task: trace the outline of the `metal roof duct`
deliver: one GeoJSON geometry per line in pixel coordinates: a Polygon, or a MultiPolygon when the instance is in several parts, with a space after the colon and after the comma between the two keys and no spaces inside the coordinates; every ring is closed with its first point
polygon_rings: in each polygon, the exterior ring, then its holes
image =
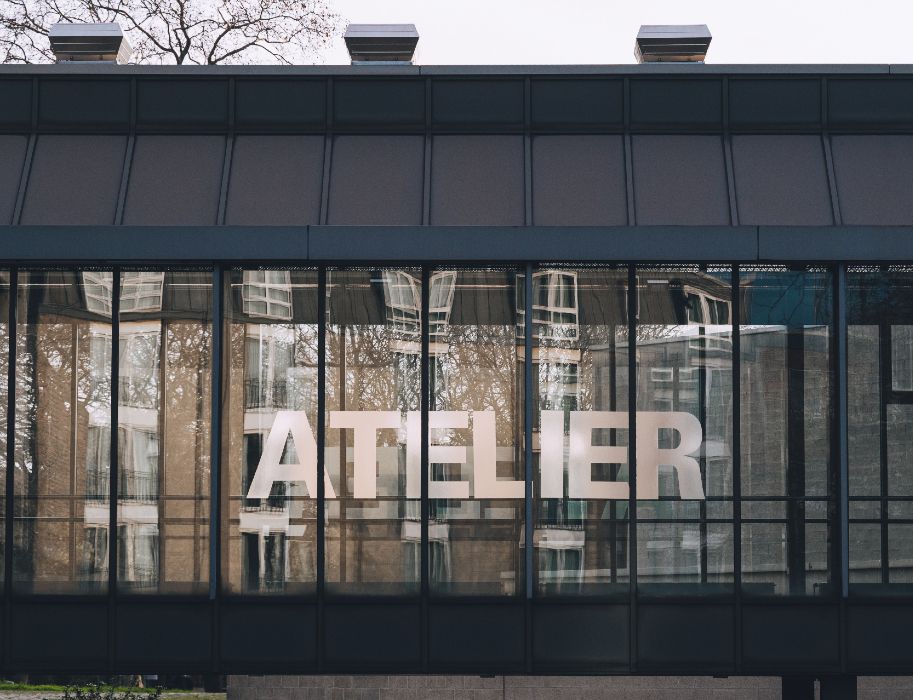
{"type": "Polygon", "coordinates": [[[712,36],[707,25],[642,25],[636,38],[635,55],[638,63],[653,62],[704,62],[712,36]]]}
{"type": "Polygon", "coordinates": [[[132,50],[118,23],[65,24],[58,23],[51,26],[49,32],[49,41],[58,63],[76,61],[89,62],[128,63],[132,50]]]}
{"type": "Polygon", "coordinates": [[[412,64],[419,36],[414,24],[350,24],[345,32],[344,39],[351,58],[351,64],[379,63],[412,64]]]}

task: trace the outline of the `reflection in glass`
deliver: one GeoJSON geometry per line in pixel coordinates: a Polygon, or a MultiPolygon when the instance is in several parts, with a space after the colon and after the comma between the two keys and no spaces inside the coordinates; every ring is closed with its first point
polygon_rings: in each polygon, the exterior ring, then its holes
{"type": "Polygon", "coordinates": [[[420,483],[416,451],[420,452],[421,271],[417,269],[375,270],[329,270],[327,274],[326,391],[326,413],[325,469],[329,479],[326,486],[326,583],[328,592],[347,593],[403,594],[417,592],[420,580],[420,483]],[[407,441],[415,451],[408,454],[407,441]]]}
{"type": "MultiPolygon", "coordinates": [[[[537,405],[533,428],[535,493],[534,562],[538,594],[603,594],[626,591],[629,577],[628,542],[628,417],[627,268],[558,269],[539,270],[533,273],[533,381],[537,405]],[[621,487],[621,498],[596,497],[595,491],[621,487]]],[[[522,313],[517,334],[523,331],[522,313]]]]}
{"type": "Polygon", "coordinates": [[[429,498],[430,585],[439,594],[513,595],[522,590],[522,543],[524,502],[523,417],[523,323],[517,311],[523,308],[523,279],[512,270],[438,270],[431,275],[433,310],[431,317],[429,498]]]}
{"type": "Polygon", "coordinates": [[[0,537],[0,555],[4,560],[0,565],[0,578],[3,578],[5,562],[5,501],[7,470],[7,435],[8,401],[9,343],[9,316],[10,274],[8,270],[0,270],[0,481],[0,496],[3,500],[0,510],[0,528],[4,528],[0,537]]]}
{"type": "Polygon", "coordinates": [[[909,593],[913,588],[913,529],[910,523],[913,512],[913,390],[913,268],[908,266],[852,267],[847,270],[848,453],[850,510],[849,541],[850,552],[849,579],[851,592],[886,594],[909,593]]]}
{"type": "Polygon", "coordinates": [[[14,586],[19,591],[65,593],[101,591],[107,586],[108,566],[110,435],[112,273],[104,271],[23,271],[19,273],[17,296],[16,421],[14,513],[14,586]]]}
{"type": "Polygon", "coordinates": [[[657,268],[636,268],[638,317],[636,329],[637,399],[638,588],[642,592],[681,592],[681,583],[695,584],[687,590],[694,593],[720,592],[733,582],[732,471],[732,278],[729,267],[678,266],[657,268]]]}
{"type": "Polygon", "coordinates": [[[317,427],[317,273],[313,270],[232,270],[229,275],[225,314],[225,384],[223,400],[223,516],[222,575],[224,588],[233,593],[309,593],[316,587],[316,446],[314,439],[317,427]]]}
{"type": "MultiPolygon", "coordinates": [[[[192,593],[206,591],[209,577],[209,490],[211,331],[212,272],[206,271],[122,271],[121,275],[118,380],[118,557],[118,587],[124,591],[157,593],[192,593]]],[[[110,434],[97,440],[90,426],[93,459],[89,477],[92,491],[99,491],[104,471],[96,469],[108,449],[110,434]],[[101,450],[95,459],[95,444],[101,450]]]]}
{"type": "Polygon", "coordinates": [[[758,520],[743,516],[742,539],[742,579],[745,592],[759,594],[795,595],[824,594],[830,590],[834,549],[829,545],[834,503],[829,483],[833,407],[831,343],[832,325],[832,274],[824,268],[740,268],[741,346],[741,491],[743,498],[761,498],[785,504],[785,516],[758,520]]]}

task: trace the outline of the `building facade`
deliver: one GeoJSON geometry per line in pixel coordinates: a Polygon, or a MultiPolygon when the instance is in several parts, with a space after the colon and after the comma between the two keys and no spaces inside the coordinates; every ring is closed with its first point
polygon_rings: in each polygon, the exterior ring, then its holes
{"type": "Polygon", "coordinates": [[[913,440],[913,84],[905,67],[642,67],[181,69],[109,66],[0,68],[0,274],[3,506],[3,669],[187,670],[224,673],[366,673],[793,675],[835,678],[910,672],[913,613],[913,440]]]}

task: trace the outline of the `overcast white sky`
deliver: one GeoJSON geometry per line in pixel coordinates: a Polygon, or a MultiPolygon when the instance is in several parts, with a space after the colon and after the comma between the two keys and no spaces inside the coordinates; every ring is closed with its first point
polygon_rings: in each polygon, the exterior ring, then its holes
{"type": "MultiPolygon", "coordinates": [[[[913,63],[913,0],[644,0],[332,0],[334,8],[348,21],[359,23],[414,22],[420,35],[418,62],[425,65],[448,64],[632,64],[635,33],[641,24],[708,24],[713,37],[706,62],[719,63],[913,63]]],[[[340,64],[350,62],[341,38],[324,55],[322,63],[340,64]]]]}

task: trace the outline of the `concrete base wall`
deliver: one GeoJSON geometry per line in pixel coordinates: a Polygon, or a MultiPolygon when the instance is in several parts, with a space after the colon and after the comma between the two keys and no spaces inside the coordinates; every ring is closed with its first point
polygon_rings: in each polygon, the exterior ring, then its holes
{"type": "MultiPolygon", "coordinates": [[[[782,682],[776,677],[649,677],[499,676],[488,678],[473,676],[231,676],[228,680],[227,700],[538,700],[780,700],[782,682]]],[[[858,700],[908,700],[913,697],[913,677],[860,677],[858,683],[858,700]]]]}

